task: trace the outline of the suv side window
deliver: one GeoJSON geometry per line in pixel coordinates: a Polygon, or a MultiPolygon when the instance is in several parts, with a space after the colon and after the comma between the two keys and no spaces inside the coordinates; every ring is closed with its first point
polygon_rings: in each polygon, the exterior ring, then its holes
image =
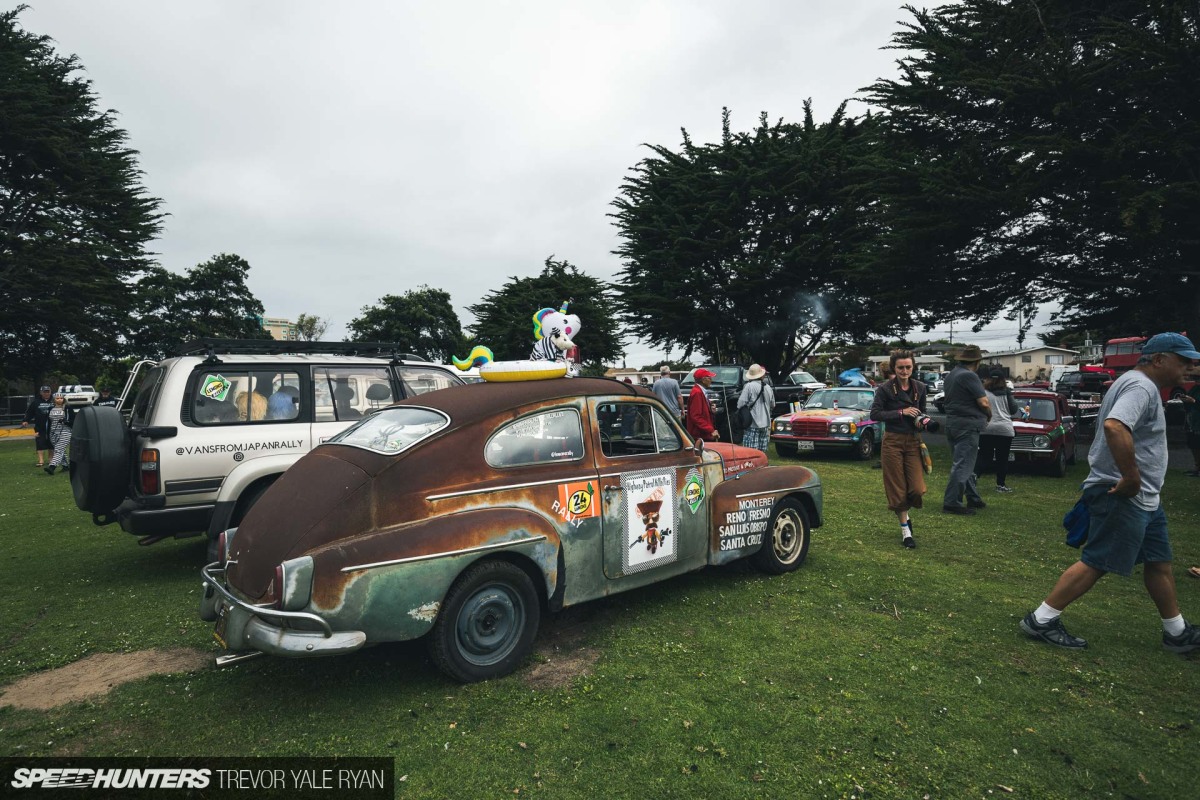
{"type": "Polygon", "coordinates": [[[313,367],[314,397],[314,422],[320,422],[358,420],[371,410],[388,405],[395,401],[387,367],[354,366],[350,367],[313,367]]]}
{"type": "Polygon", "coordinates": [[[406,398],[460,384],[462,382],[446,370],[431,367],[406,365],[396,367],[406,398]]]}
{"type": "Polygon", "coordinates": [[[228,369],[215,368],[197,371],[190,416],[197,425],[233,425],[258,422],[293,421],[301,415],[300,375],[297,371],[228,369]]]}

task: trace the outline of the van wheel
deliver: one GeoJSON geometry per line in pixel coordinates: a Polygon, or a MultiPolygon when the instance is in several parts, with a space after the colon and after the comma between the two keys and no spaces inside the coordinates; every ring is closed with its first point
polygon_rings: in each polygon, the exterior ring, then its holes
{"type": "Polygon", "coordinates": [[[753,566],[766,574],[782,574],[797,569],[805,560],[809,544],[810,528],[805,509],[794,499],[784,499],[777,503],[772,514],[761,549],[750,557],[753,566]]]}
{"type": "MultiPolygon", "coordinates": [[[[228,527],[233,528],[239,526],[246,515],[272,485],[277,478],[264,479],[253,485],[243,493],[239,499],[229,520],[228,527]]],[[[217,537],[221,531],[216,531],[209,536],[206,554],[208,564],[218,560],[219,556],[217,549],[217,537]]]]}
{"type": "Polygon", "coordinates": [[[540,600],[532,581],[522,569],[506,561],[491,560],[474,564],[461,574],[447,594],[430,636],[429,647],[431,656],[439,668],[455,680],[466,683],[501,677],[515,670],[530,653],[540,622],[540,600]]]}
{"type": "Polygon", "coordinates": [[[73,425],[70,452],[72,490],[77,507],[81,510],[99,516],[107,515],[119,506],[126,497],[131,479],[130,454],[130,437],[122,416],[115,408],[88,406],[78,411],[73,425]]]}

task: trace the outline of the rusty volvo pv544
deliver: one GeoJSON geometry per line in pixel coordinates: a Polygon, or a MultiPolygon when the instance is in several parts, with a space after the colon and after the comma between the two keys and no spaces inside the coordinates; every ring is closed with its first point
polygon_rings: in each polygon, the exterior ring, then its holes
{"type": "Polygon", "coordinates": [[[805,560],[811,531],[822,521],[822,491],[818,476],[803,466],[763,466],[743,447],[695,445],[649,391],[610,380],[581,378],[460,386],[405,400],[368,416],[298,460],[250,511],[239,526],[220,535],[219,560],[205,567],[202,617],[215,623],[216,638],[234,654],[258,651],[291,658],[348,653],[368,644],[427,636],[434,662],[456,680],[471,681],[500,676],[518,667],[532,647],[542,613],[659,581],[677,574],[746,557],[767,574],[789,573],[805,560]]]}

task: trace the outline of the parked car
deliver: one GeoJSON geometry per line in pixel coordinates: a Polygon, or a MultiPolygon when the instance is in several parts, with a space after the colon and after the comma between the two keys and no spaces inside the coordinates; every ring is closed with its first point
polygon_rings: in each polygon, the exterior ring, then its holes
{"type": "Polygon", "coordinates": [[[812,375],[805,371],[794,371],[780,385],[774,387],[775,401],[773,416],[791,411],[793,401],[802,404],[816,390],[826,388],[827,384],[818,380],[812,375]]]}
{"type": "Polygon", "coordinates": [[[1076,424],[1075,415],[1065,398],[1057,393],[1044,390],[1018,388],[1012,393],[1017,405],[1017,412],[1012,415],[1015,435],[1010,452],[1010,461],[1044,467],[1052,476],[1063,477],[1066,473],[1068,464],[1075,464],[1076,424]]]}
{"type": "Polygon", "coordinates": [[[773,420],[770,437],[780,456],[795,456],[800,452],[811,452],[817,450],[843,450],[861,460],[870,458],[879,439],[879,424],[868,417],[875,392],[871,389],[856,387],[820,389],[810,397],[801,411],[782,415],[773,420]]]}
{"type": "Polygon", "coordinates": [[[935,371],[922,371],[918,377],[921,381],[925,383],[930,392],[940,391],[943,389],[944,381],[943,374],[935,371]]]}
{"type": "Polygon", "coordinates": [[[145,367],[127,422],[116,409],[92,406],[81,409],[73,426],[71,483],[77,507],[91,514],[96,525],[115,523],[147,545],[164,539],[208,535],[214,558],[218,532],[237,525],[274,481],[301,456],[361,418],[399,399],[463,383],[443,366],[391,355],[392,346],[366,343],[279,342],[212,339],[186,344],[179,356],[140,365],[145,367]]]}
{"type": "Polygon", "coordinates": [[[94,404],[99,398],[99,394],[92,385],[80,385],[66,385],[58,386],[55,393],[63,395],[65,405],[69,407],[81,407],[94,404]]]}
{"type": "Polygon", "coordinates": [[[1069,399],[1097,399],[1103,396],[1113,379],[1107,374],[1102,372],[1080,371],[1076,370],[1064,372],[1054,386],[1054,390],[1059,394],[1069,399]]]}
{"type": "MultiPolygon", "coordinates": [[[[275,483],[237,528],[222,533],[218,560],[203,569],[202,618],[215,622],[216,639],[234,653],[257,651],[292,658],[349,653],[371,643],[427,637],[432,658],[449,676],[464,682],[499,677],[517,668],[529,652],[543,613],[656,582],[685,572],[746,558],[765,573],[794,571],[805,560],[811,531],[822,523],[822,488],[817,474],[801,466],[768,466],[727,475],[720,455],[702,442],[692,442],[651,391],[608,379],[578,378],[459,386],[400,402],[358,422],[302,458],[275,483]],[[635,420],[625,433],[608,431],[600,420],[623,418],[628,411],[635,420]]],[[[732,456],[742,458],[745,448],[726,444],[732,456]]]]}

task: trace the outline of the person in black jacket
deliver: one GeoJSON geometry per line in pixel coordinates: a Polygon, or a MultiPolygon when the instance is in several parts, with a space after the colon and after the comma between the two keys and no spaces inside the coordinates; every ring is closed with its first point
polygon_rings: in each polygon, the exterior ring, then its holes
{"type": "Polygon", "coordinates": [[[106,385],[99,386],[100,397],[97,400],[94,405],[102,407],[111,407],[116,408],[120,403],[120,398],[116,397],[111,394],[111,388],[106,385]]]}
{"type": "Polygon", "coordinates": [[[51,395],[51,390],[49,386],[41,386],[40,391],[40,397],[33,400],[29,405],[21,425],[22,429],[32,424],[35,432],[35,449],[37,453],[37,466],[44,468],[49,458],[51,447],[50,440],[43,435],[49,413],[54,405],[51,395]]]}
{"type": "Polygon", "coordinates": [[[897,514],[900,523],[903,547],[915,548],[910,513],[911,509],[922,507],[926,486],[922,459],[919,420],[925,418],[927,389],[924,383],[913,378],[915,361],[911,351],[897,350],[891,353],[889,363],[893,376],[876,389],[870,415],[871,419],[886,424],[881,446],[881,457],[884,489],[889,509],[897,514]]]}

